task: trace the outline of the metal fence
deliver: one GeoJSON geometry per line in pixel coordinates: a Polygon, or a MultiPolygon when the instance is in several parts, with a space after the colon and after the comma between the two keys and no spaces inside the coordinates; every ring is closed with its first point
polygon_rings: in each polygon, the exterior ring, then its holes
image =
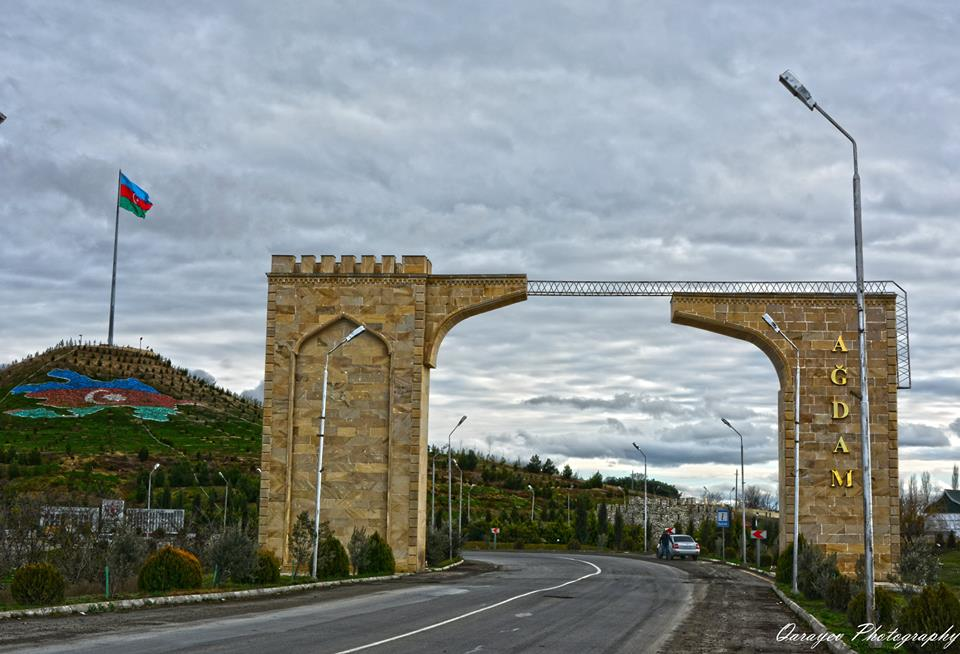
{"type": "Polygon", "coordinates": [[[126,524],[148,535],[161,530],[164,534],[177,534],[184,528],[184,509],[126,509],[123,500],[103,500],[98,507],[43,506],[41,510],[40,528],[66,526],[73,529],[83,526],[88,526],[93,530],[111,534],[120,524],[126,524]]]}
{"type": "MultiPolygon", "coordinates": [[[[527,284],[527,296],[555,297],[590,296],[596,297],[669,296],[679,293],[702,294],[746,294],[841,295],[853,297],[856,293],[856,283],[852,281],[595,281],[529,280],[527,284]]],[[[908,308],[906,291],[895,281],[868,281],[864,283],[865,295],[894,295],[896,300],[897,375],[898,389],[911,389],[908,308]]]]}

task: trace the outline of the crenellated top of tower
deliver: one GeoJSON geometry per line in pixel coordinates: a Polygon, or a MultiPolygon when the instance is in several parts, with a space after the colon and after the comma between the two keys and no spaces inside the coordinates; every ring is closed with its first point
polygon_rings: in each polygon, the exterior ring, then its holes
{"type": "Polygon", "coordinates": [[[301,255],[300,260],[294,255],[272,255],[271,274],[329,274],[352,275],[361,274],[384,275],[420,275],[432,273],[432,264],[425,255],[402,255],[400,262],[395,255],[384,255],[379,258],[374,255],[343,255],[339,257],[332,255],[301,255]]]}

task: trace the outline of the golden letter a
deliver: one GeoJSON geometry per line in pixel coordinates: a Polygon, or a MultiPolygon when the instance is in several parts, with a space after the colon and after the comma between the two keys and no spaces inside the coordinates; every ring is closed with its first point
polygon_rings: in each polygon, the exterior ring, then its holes
{"type": "Polygon", "coordinates": [[[833,452],[835,453],[840,452],[845,453],[849,453],[849,449],[841,435],[833,452]]]}
{"type": "Polygon", "coordinates": [[[834,347],[832,351],[835,352],[848,352],[848,349],[841,334],[839,334],[834,347]]]}

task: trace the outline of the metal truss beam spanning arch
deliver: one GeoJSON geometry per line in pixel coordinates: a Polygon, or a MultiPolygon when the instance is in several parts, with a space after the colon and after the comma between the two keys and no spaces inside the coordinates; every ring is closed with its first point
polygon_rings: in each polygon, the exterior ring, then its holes
{"type": "MultiPolygon", "coordinates": [[[[707,294],[737,294],[856,295],[856,283],[852,281],[592,281],[532,280],[527,282],[527,295],[543,297],[642,297],[671,296],[678,293],[707,294]]],[[[870,295],[896,295],[896,325],[897,333],[898,389],[909,389],[911,385],[907,292],[895,281],[865,281],[865,294],[870,295]]]]}

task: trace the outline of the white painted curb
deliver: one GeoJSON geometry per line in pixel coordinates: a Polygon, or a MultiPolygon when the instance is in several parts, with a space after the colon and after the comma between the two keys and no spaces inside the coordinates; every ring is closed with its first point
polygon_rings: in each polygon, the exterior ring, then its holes
{"type": "MultiPolygon", "coordinates": [[[[345,579],[284,586],[220,592],[202,593],[86,603],[18,610],[0,612],[0,620],[31,617],[108,612],[113,611],[158,606],[174,605],[264,597],[348,585],[399,579],[419,573],[406,572],[383,576],[345,579]]],[[[430,572],[445,571],[462,564],[462,560],[441,568],[426,570],[430,572]]]]}

